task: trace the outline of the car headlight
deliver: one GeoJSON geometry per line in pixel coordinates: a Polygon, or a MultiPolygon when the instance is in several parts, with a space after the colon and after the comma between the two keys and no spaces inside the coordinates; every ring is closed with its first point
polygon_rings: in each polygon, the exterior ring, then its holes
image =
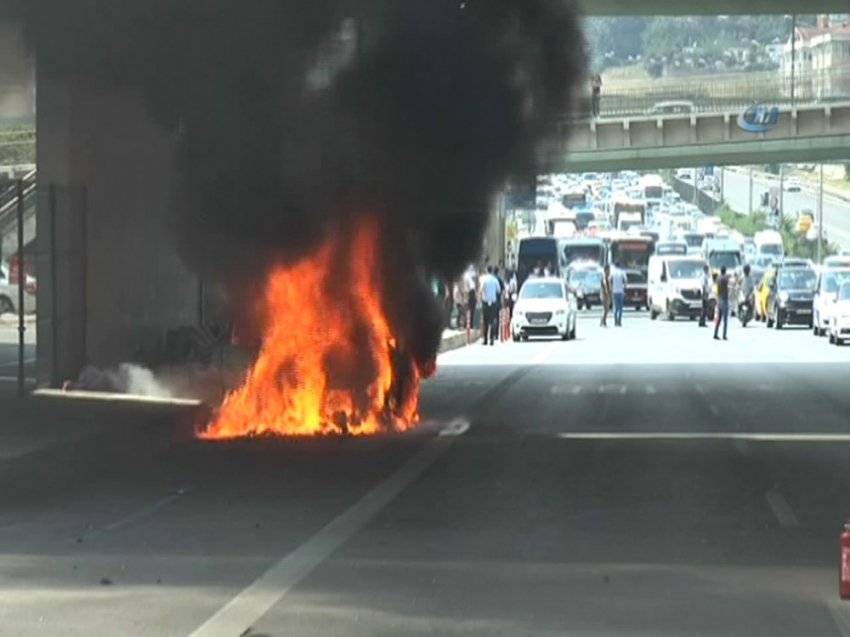
{"type": "Polygon", "coordinates": [[[788,302],[789,296],[787,292],[780,292],[779,297],[780,303],[784,304],[788,302]]]}
{"type": "Polygon", "coordinates": [[[555,313],[556,316],[561,316],[565,314],[566,312],[566,310],[562,309],[558,309],[555,313]]]}

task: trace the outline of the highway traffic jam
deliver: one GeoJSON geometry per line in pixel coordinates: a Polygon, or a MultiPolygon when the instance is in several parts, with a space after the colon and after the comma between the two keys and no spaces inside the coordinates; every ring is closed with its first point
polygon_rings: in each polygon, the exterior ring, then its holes
{"type": "Polygon", "coordinates": [[[838,346],[850,338],[850,253],[827,257],[822,264],[786,255],[781,233],[767,229],[748,237],[723,224],[720,217],[703,214],[696,205],[688,203],[659,175],[625,171],[614,174],[587,173],[542,175],[537,179],[536,210],[518,230],[515,248],[508,256],[508,266],[516,271],[518,293],[510,320],[510,336],[515,342],[538,336],[559,336],[565,340],[576,337],[576,312],[596,307],[603,310],[602,325],[606,325],[607,309],[614,310],[614,326],[621,325],[622,310],[647,311],[652,318],[700,320],[701,325],[735,316],[745,328],[752,320],[775,330],[788,326],[804,326],[838,346]]]}

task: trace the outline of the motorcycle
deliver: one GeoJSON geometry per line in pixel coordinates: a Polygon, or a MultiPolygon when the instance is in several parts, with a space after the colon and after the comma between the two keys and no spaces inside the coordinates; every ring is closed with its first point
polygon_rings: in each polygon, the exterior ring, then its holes
{"type": "Polygon", "coordinates": [[[748,323],[752,321],[754,316],[754,299],[752,295],[746,296],[746,298],[743,294],[739,297],[738,312],[738,316],[741,322],[742,327],[746,327],[748,323]]]}

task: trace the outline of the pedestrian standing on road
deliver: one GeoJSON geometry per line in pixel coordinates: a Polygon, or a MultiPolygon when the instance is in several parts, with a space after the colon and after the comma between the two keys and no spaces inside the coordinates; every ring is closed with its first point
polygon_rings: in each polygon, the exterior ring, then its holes
{"type": "Polygon", "coordinates": [[[703,274],[701,280],[701,291],[702,305],[699,326],[702,327],[707,327],[707,322],[710,312],[711,299],[713,295],[713,281],[709,266],[705,265],[703,269],[703,274]]]}
{"type": "Polygon", "coordinates": [[[466,320],[468,296],[464,288],[463,277],[453,285],[453,290],[456,312],[456,329],[463,330],[466,326],[466,320]]]}
{"type": "Polygon", "coordinates": [[[475,329],[476,321],[476,312],[478,287],[476,274],[474,266],[470,265],[465,274],[463,279],[463,283],[467,298],[467,311],[468,320],[467,329],[471,330],[475,329]]]}
{"type": "Polygon", "coordinates": [[[494,274],[493,266],[489,266],[486,273],[481,277],[480,292],[484,325],[484,344],[494,345],[497,330],[498,312],[498,305],[501,289],[498,278],[494,274]]]}
{"type": "Polygon", "coordinates": [[[592,92],[592,115],[597,118],[600,117],[601,111],[601,93],[602,81],[600,73],[597,73],[592,76],[591,82],[592,92]]]}
{"type": "Polygon", "coordinates": [[[514,305],[516,300],[516,296],[518,291],[518,282],[516,272],[512,271],[508,276],[505,298],[509,313],[509,319],[512,318],[514,305]]]}
{"type": "Polygon", "coordinates": [[[601,292],[602,314],[600,326],[607,327],[607,319],[612,302],[611,285],[611,272],[610,265],[606,264],[603,269],[603,274],[601,284],[601,292]]]}
{"type": "Polygon", "coordinates": [[[721,267],[720,274],[717,281],[717,295],[718,319],[715,325],[714,340],[720,340],[718,335],[721,322],[723,326],[723,333],[722,340],[728,340],[727,336],[729,312],[729,277],[727,274],[726,267],[721,267]]]}
{"type": "Polygon", "coordinates": [[[625,273],[621,268],[618,262],[615,266],[611,274],[611,285],[614,309],[614,323],[616,327],[622,326],[622,319],[627,278],[625,273]]]}

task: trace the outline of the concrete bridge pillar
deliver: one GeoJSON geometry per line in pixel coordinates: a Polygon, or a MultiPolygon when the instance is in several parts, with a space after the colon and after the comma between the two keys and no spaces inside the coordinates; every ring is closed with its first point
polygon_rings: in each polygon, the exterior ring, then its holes
{"type": "Polygon", "coordinates": [[[39,73],[37,77],[38,239],[38,380],[41,385],[75,376],[84,364],[104,366],[122,362],[170,328],[198,323],[198,280],[181,264],[168,231],[175,150],[174,138],[153,124],[145,110],[142,99],[131,90],[100,87],[74,77],[52,77],[39,73]],[[55,220],[55,239],[50,238],[55,220]]]}

